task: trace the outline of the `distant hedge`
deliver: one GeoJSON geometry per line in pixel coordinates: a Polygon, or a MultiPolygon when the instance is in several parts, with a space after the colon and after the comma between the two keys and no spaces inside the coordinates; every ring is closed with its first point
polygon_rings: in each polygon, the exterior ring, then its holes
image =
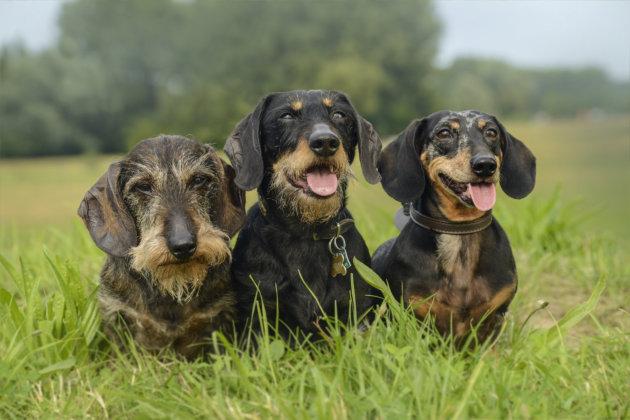
{"type": "Polygon", "coordinates": [[[141,0],[80,0],[64,4],[59,20],[60,36],[56,46],[35,54],[15,44],[0,51],[0,157],[123,151],[141,139],[160,133],[181,133],[221,145],[235,123],[267,92],[300,88],[329,88],[347,92],[359,110],[383,133],[391,134],[401,130],[413,118],[440,108],[477,108],[503,115],[571,115],[594,108],[613,113],[629,112],[628,84],[616,83],[599,70],[522,70],[500,62],[474,59],[457,60],[449,69],[435,69],[433,63],[441,30],[430,1],[388,2],[354,0],[342,2],[278,1],[257,2],[141,0]]]}

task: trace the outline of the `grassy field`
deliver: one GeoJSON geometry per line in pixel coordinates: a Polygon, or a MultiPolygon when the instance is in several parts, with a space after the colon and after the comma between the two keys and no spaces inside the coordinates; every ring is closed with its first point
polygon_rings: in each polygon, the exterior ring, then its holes
{"type": "MultiPolygon", "coordinates": [[[[250,354],[228,346],[228,352],[209,360],[185,363],[166,355],[157,359],[138,350],[122,356],[101,337],[94,295],[103,258],[74,214],[82,195],[114,157],[90,157],[0,162],[0,359],[0,417],[212,417],[349,418],[414,416],[424,418],[628,418],[630,414],[629,389],[630,365],[630,266],[627,255],[630,166],[629,118],[594,121],[564,121],[507,124],[513,134],[525,141],[539,158],[539,182],[535,193],[520,202],[501,196],[495,214],[509,234],[518,263],[520,284],[505,330],[496,346],[465,354],[456,352],[425,325],[420,325],[394,301],[389,302],[391,317],[381,318],[367,333],[334,334],[324,345],[288,349],[274,337],[267,338],[257,352],[250,354]]],[[[371,250],[396,233],[391,220],[397,204],[360,178],[352,184],[350,206],[371,250]]]]}

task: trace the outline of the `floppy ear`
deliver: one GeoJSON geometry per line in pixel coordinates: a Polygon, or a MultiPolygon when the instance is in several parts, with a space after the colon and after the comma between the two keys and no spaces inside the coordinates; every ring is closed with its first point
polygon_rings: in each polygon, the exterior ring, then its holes
{"type": "Polygon", "coordinates": [[[365,179],[371,184],[375,184],[381,180],[377,165],[381,153],[382,143],[378,134],[374,129],[371,123],[357,114],[358,120],[358,147],[361,166],[365,179]]]}
{"type": "Polygon", "coordinates": [[[261,119],[269,99],[272,95],[268,95],[259,102],[254,111],[241,120],[230,135],[225,143],[224,150],[228,156],[236,172],[235,183],[244,190],[251,190],[257,188],[262,180],[264,168],[261,149],[260,134],[261,119]]]}
{"type": "Polygon", "coordinates": [[[245,192],[236,185],[235,180],[236,175],[234,169],[220,158],[224,171],[224,179],[222,191],[222,197],[223,201],[221,214],[219,216],[219,226],[231,237],[241,228],[245,220],[245,192]]]}
{"type": "Polygon", "coordinates": [[[78,214],[83,220],[92,238],[98,247],[109,255],[120,257],[126,256],[131,248],[137,245],[138,241],[135,223],[122,198],[118,181],[120,173],[120,161],[110,165],[108,170],[91,188],[85,195],[78,209],[78,214]]]}
{"type": "Polygon", "coordinates": [[[393,141],[384,149],[378,162],[378,169],[382,178],[381,182],[385,191],[396,200],[403,203],[414,201],[422,195],[425,185],[425,176],[420,160],[420,151],[424,142],[426,119],[418,120],[416,119],[393,141]]]}
{"type": "Polygon", "coordinates": [[[536,158],[528,148],[522,142],[512,135],[497,121],[497,123],[500,128],[502,136],[502,154],[503,154],[500,172],[500,184],[504,192],[511,197],[519,199],[528,195],[534,189],[536,174],[536,158]]]}
{"type": "Polygon", "coordinates": [[[360,115],[346,94],[339,92],[335,92],[339,95],[351,106],[354,113],[354,117],[357,123],[357,140],[359,155],[362,171],[366,180],[371,184],[378,183],[381,179],[377,166],[382,147],[382,143],[378,134],[373,128],[372,124],[360,115]]]}

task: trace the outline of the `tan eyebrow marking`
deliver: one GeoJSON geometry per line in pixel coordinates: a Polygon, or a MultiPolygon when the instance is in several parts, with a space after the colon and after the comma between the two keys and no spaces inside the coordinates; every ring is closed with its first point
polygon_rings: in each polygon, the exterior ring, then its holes
{"type": "Polygon", "coordinates": [[[479,129],[483,129],[487,124],[487,121],[482,119],[480,119],[477,121],[477,125],[479,129]]]}
{"type": "Polygon", "coordinates": [[[302,109],[303,107],[303,102],[299,100],[295,100],[297,101],[293,101],[290,106],[294,111],[298,111],[302,109]]]}
{"type": "Polygon", "coordinates": [[[332,99],[327,97],[322,100],[323,104],[327,107],[331,107],[333,105],[333,101],[332,99]]]}
{"type": "Polygon", "coordinates": [[[455,121],[449,121],[449,122],[451,129],[455,130],[459,130],[460,126],[459,122],[455,121]]]}

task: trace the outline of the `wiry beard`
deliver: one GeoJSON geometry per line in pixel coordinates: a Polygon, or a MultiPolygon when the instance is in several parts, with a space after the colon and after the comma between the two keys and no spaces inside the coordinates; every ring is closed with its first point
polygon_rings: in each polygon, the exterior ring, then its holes
{"type": "Polygon", "coordinates": [[[199,223],[197,249],[195,253],[190,260],[180,263],[169,251],[161,228],[154,227],[144,233],[138,246],[131,249],[131,264],[133,269],[145,275],[158,289],[161,293],[171,297],[179,303],[186,303],[196,296],[204,281],[210,268],[215,267],[231,259],[228,235],[207,222],[199,223]]]}
{"type": "Polygon", "coordinates": [[[283,156],[274,164],[270,187],[272,194],[272,200],[278,205],[281,210],[307,224],[322,223],[331,219],[341,210],[343,203],[344,189],[351,174],[351,170],[345,150],[341,148],[332,158],[324,159],[314,156],[310,150],[304,150],[309,147],[302,145],[306,143],[301,143],[296,150],[283,156]],[[334,194],[327,197],[316,197],[306,193],[302,189],[292,184],[290,180],[304,177],[308,169],[317,166],[329,167],[339,178],[337,190],[334,194]]]}

